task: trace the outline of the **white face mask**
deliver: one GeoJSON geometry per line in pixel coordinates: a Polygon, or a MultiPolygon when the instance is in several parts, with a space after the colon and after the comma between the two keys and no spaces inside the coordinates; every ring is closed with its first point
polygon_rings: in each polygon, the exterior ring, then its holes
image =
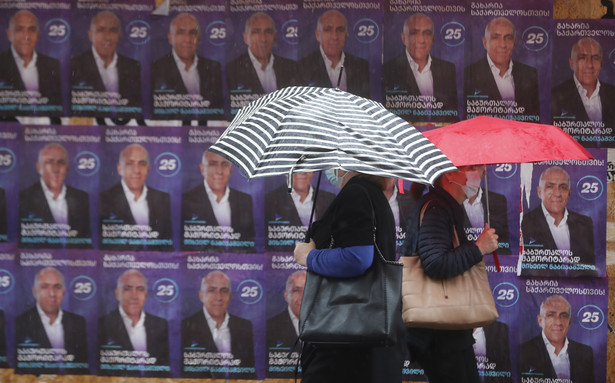
{"type": "Polygon", "coordinates": [[[345,177],[348,173],[347,171],[343,176],[339,177],[335,171],[337,169],[326,169],[325,174],[330,183],[334,186],[340,189],[342,188],[342,185],[345,177]]]}
{"type": "Polygon", "coordinates": [[[469,170],[464,172],[466,176],[466,184],[461,187],[465,194],[468,199],[469,199],[476,195],[480,188],[481,181],[481,177],[479,171],[475,170],[469,170]]]}

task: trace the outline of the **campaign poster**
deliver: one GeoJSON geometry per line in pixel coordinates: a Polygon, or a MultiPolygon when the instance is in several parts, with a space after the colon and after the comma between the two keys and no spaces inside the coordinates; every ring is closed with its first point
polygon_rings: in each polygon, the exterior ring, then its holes
{"type": "Polygon", "coordinates": [[[225,115],[222,69],[227,35],[224,0],[214,0],[205,2],[193,0],[170,3],[168,15],[152,15],[150,19],[152,28],[150,80],[151,92],[150,104],[151,106],[150,119],[160,119],[199,120],[203,126],[207,120],[223,120],[225,115]]]}
{"type": "Polygon", "coordinates": [[[18,164],[19,152],[19,124],[13,123],[0,123],[0,243],[5,243],[7,242],[16,243],[18,234],[18,208],[15,203],[11,203],[11,201],[17,201],[18,195],[18,190],[19,168],[18,164]]]}
{"type": "Polygon", "coordinates": [[[382,70],[382,103],[387,109],[411,123],[449,123],[459,121],[461,113],[459,100],[462,94],[463,81],[464,52],[466,36],[465,14],[467,1],[458,1],[435,0],[416,2],[403,2],[389,0],[385,3],[384,22],[384,64],[382,70]]]}
{"type": "Polygon", "coordinates": [[[517,321],[524,324],[518,330],[519,345],[518,358],[518,382],[525,383],[540,381],[567,382],[605,382],[606,378],[608,287],[608,278],[557,279],[537,278],[521,278],[520,307],[517,321]],[[554,366],[549,355],[553,351],[558,355],[557,366],[554,366]]]}
{"type": "Polygon", "coordinates": [[[310,86],[337,88],[362,97],[379,101],[381,96],[383,12],[383,5],[381,1],[373,0],[365,0],[352,2],[315,0],[301,0],[300,23],[299,69],[303,77],[303,85],[310,86]]]}
{"type": "Polygon", "coordinates": [[[92,248],[97,241],[99,176],[101,167],[101,161],[99,152],[101,136],[99,128],[89,126],[25,125],[20,130],[19,193],[19,248],[92,248]]]}
{"type": "Polygon", "coordinates": [[[588,149],[594,159],[586,161],[547,161],[534,164],[524,164],[521,175],[522,203],[522,215],[521,232],[523,240],[523,252],[519,265],[520,276],[571,277],[592,276],[602,277],[606,275],[606,184],[607,154],[605,150],[588,149]]]}
{"type": "Polygon", "coordinates": [[[553,85],[551,95],[551,122],[573,136],[582,145],[589,148],[615,148],[615,109],[611,105],[615,95],[615,33],[612,20],[558,20],[554,22],[553,53],[553,85]]]}
{"type": "Polygon", "coordinates": [[[268,93],[290,86],[301,85],[300,73],[297,66],[299,42],[299,23],[298,18],[299,0],[265,0],[252,5],[240,0],[230,0],[227,16],[226,74],[228,100],[230,107],[230,113],[233,117],[240,108],[268,93]]]}
{"type": "Polygon", "coordinates": [[[518,318],[520,306],[520,287],[517,275],[517,256],[506,255],[498,256],[497,267],[493,255],[486,255],[484,259],[494,300],[499,316],[495,322],[481,328],[474,329],[473,333],[475,340],[474,349],[477,362],[477,367],[482,381],[486,383],[509,383],[518,382],[516,365],[517,366],[518,335],[520,324],[518,318]]]}
{"type": "Polygon", "coordinates": [[[7,33],[0,41],[0,114],[7,116],[18,116],[57,117],[65,115],[68,92],[68,86],[71,26],[70,21],[70,0],[61,0],[50,2],[34,2],[2,0],[0,6],[3,10],[0,15],[0,28],[7,33]]]}
{"type": "Polygon", "coordinates": [[[551,77],[552,21],[553,5],[551,1],[538,2],[525,0],[495,2],[484,0],[476,0],[467,4],[466,22],[468,27],[468,37],[466,43],[464,78],[464,98],[465,104],[464,119],[468,119],[481,115],[530,122],[550,122],[549,108],[551,77]]]}
{"type": "Polygon", "coordinates": [[[98,299],[101,289],[98,273],[98,252],[94,250],[75,250],[53,249],[38,250],[20,249],[19,254],[19,263],[15,265],[16,285],[14,310],[15,314],[15,342],[16,358],[15,371],[19,374],[65,374],[70,375],[95,373],[97,317],[99,308],[98,299]],[[47,329],[45,323],[51,325],[53,329],[47,329]],[[59,324],[61,329],[53,326],[59,324]]]}
{"type": "Polygon", "coordinates": [[[148,100],[149,90],[149,57],[151,29],[149,17],[154,5],[147,0],[114,1],[112,5],[107,1],[77,0],[71,12],[71,25],[74,32],[71,37],[70,79],[66,79],[70,84],[70,115],[76,116],[123,118],[144,118],[143,100],[148,100]]]}
{"type": "Polygon", "coordinates": [[[14,311],[16,285],[17,283],[15,270],[17,251],[17,246],[13,243],[2,243],[0,246],[0,369],[15,368],[15,355],[13,346],[15,343],[15,331],[14,327],[15,309],[14,311]]]}
{"type": "Polygon", "coordinates": [[[215,251],[239,253],[251,253],[263,250],[263,205],[262,200],[263,178],[249,179],[229,160],[207,150],[222,135],[223,129],[211,127],[191,127],[184,130],[183,160],[185,165],[183,169],[183,193],[181,197],[181,250],[186,251],[215,251]]]}
{"type": "Polygon", "coordinates": [[[109,127],[104,130],[101,156],[103,163],[101,171],[99,203],[100,231],[100,249],[111,250],[173,251],[178,243],[180,234],[179,227],[182,163],[182,135],[179,127],[109,127]]]}
{"type": "Polygon", "coordinates": [[[266,251],[293,251],[296,242],[303,242],[306,238],[306,234],[311,223],[320,219],[335,197],[337,192],[332,192],[329,184],[323,172],[302,172],[293,173],[290,185],[288,176],[277,176],[265,178],[265,189],[265,247],[266,251]],[[321,183],[317,182],[321,176],[321,183]]]}
{"type": "Polygon", "coordinates": [[[98,374],[104,376],[159,377],[178,376],[179,364],[179,316],[181,287],[181,254],[175,253],[101,251],[99,273],[101,277],[98,326],[98,350],[96,354],[98,361],[98,374]]]}
{"type": "Polygon", "coordinates": [[[181,377],[205,379],[236,379],[261,380],[265,379],[264,364],[265,353],[263,345],[265,341],[265,255],[259,254],[208,253],[184,253],[182,270],[181,345],[181,377]]]}
{"type": "Polygon", "coordinates": [[[266,344],[266,377],[274,379],[289,379],[294,378],[296,369],[301,372],[299,360],[303,343],[299,340],[298,321],[307,272],[305,267],[296,263],[292,252],[267,253],[267,271],[266,344]]]}

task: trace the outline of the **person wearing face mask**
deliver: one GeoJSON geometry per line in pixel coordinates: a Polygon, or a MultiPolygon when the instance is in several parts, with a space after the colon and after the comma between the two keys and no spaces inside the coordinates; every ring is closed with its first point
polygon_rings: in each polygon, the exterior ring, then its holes
{"type": "MultiPolygon", "coordinates": [[[[476,241],[468,241],[464,233],[464,213],[462,204],[466,199],[475,195],[477,186],[473,166],[460,166],[457,171],[446,173],[439,177],[435,183],[435,187],[419,200],[407,223],[406,238],[401,251],[401,255],[410,256],[418,253],[426,275],[435,279],[450,278],[463,273],[482,260],[484,255],[491,253],[498,248],[498,234],[486,224],[476,241]]],[[[473,346],[474,340],[471,329],[465,330],[441,330],[425,328],[406,328],[406,337],[408,346],[412,359],[418,361],[431,383],[444,383],[453,381],[463,383],[479,383],[479,379],[473,346]]]]}
{"type": "MultiPolygon", "coordinates": [[[[309,243],[296,243],[294,253],[296,261],[311,271],[322,275],[340,278],[352,278],[363,274],[375,263],[373,228],[375,218],[376,234],[376,243],[385,258],[395,261],[395,220],[387,199],[384,194],[385,178],[371,175],[336,169],[326,172],[329,181],[341,189],[321,218],[314,222],[308,234],[309,243]]],[[[320,348],[306,341],[301,357],[302,375],[302,383],[375,382],[379,383],[400,382],[405,344],[402,319],[400,314],[396,326],[400,338],[395,345],[388,347],[357,346],[353,347],[332,347],[320,348]]]]}

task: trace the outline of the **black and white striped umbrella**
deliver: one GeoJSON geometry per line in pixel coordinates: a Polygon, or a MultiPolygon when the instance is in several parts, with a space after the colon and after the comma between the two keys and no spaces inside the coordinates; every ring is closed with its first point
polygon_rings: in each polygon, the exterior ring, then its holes
{"type": "Polygon", "coordinates": [[[379,103],[333,88],[301,87],[287,87],[264,96],[241,109],[222,135],[209,150],[226,158],[239,167],[248,178],[339,168],[346,170],[388,177],[400,178],[431,185],[439,175],[456,169],[443,153],[411,125],[387,110],[379,103]]]}

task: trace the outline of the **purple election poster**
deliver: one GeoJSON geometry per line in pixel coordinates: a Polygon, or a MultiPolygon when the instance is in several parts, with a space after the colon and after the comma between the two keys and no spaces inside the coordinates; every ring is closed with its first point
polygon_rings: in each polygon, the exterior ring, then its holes
{"type": "Polygon", "coordinates": [[[68,96],[68,86],[71,26],[70,21],[70,0],[61,0],[43,3],[31,1],[23,1],[1,0],[0,5],[4,11],[0,14],[0,27],[7,32],[6,39],[0,39],[0,109],[3,114],[15,116],[50,116],[57,117],[65,115],[68,96]]]}
{"type": "Polygon", "coordinates": [[[570,277],[593,276],[602,277],[606,275],[606,177],[606,151],[597,149],[588,149],[594,159],[586,161],[547,161],[534,164],[524,164],[521,172],[522,212],[521,230],[523,241],[523,253],[520,259],[520,276],[570,277]]]}
{"type": "Polygon", "coordinates": [[[324,175],[317,172],[293,173],[289,192],[288,176],[267,177],[265,181],[265,203],[264,207],[265,213],[265,250],[270,251],[287,251],[292,252],[296,242],[304,241],[310,223],[320,219],[335,197],[337,190],[332,193],[331,186],[324,175]],[[317,182],[321,176],[321,183],[317,182]]]}
{"type": "Polygon", "coordinates": [[[113,252],[101,251],[99,272],[101,276],[100,309],[98,323],[98,374],[105,376],[159,377],[178,377],[179,365],[179,317],[181,282],[181,255],[177,253],[135,252],[113,252]]]}
{"type": "Polygon", "coordinates": [[[551,98],[551,122],[573,136],[581,145],[591,148],[615,148],[615,109],[610,105],[615,97],[615,49],[613,24],[611,20],[558,20],[554,22],[553,75],[551,98]]]}
{"type": "Polygon", "coordinates": [[[549,106],[551,79],[552,15],[553,5],[551,1],[536,2],[529,0],[522,0],[503,2],[494,2],[486,0],[476,0],[468,4],[466,19],[468,34],[466,41],[464,80],[464,93],[465,107],[463,115],[466,120],[481,115],[531,122],[550,122],[549,106]]]}
{"type": "Polygon", "coordinates": [[[14,327],[15,309],[14,311],[16,284],[17,283],[15,269],[17,252],[17,248],[15,244],[0,243],[0,248],[0,368],[15,368],[15,349],[11,346],[15,344],[15,331],[14,327]]]}
{"type": "Polygon", "coordinates": [[[223,120],[225,116],[222,67],[224,62],[224,49],[227,33],[226,29],[224,0],[208,1],[206,6],[202,1],[189,0],[170,5],[169,15],[150,15],[152,33],[150,78],[151,94],[149,102],[151,106],[150,119],[210,120],[223,120]]]}
{"type": "Polygon", "coordinates": [[[459,121],[461,113],[459,100],[463,90],[464,43],[466,39],[466,24],[465,19],[466,1],[432,0],[405,4],[392,0],[385,2],[384,23],[384,64],[382,70],[382,103],[389,110],[407,121],[414,123],[447,123],[459,121]]]}
{"type": "Polygon", "coordinates": [[[207,151],[223,132],[222,128],[204,127],[192,127],[184,129],[183,162],[183,193],[181,197],[181,249],[185,251],[214,251],[242,253],[262,252],[263,223],[263,178],[248,180],[241,170],[224,157],[207,151]]]}
{"type": "Polygon", "coordinates": [[[101,163],[99,152],[100,131],[97,127],[85,126],[25,125],[20,130],[19,189],[19,248],[92,248],[97,241],[99,174],[101,163]]]}
{"type": "Polygon", "coordinates": [[[269,253],[267,258],[268,266],[267,273],[266,344],[266,377],[276,379],[293,378],[301,352],[301,342],[298,342],[298,320],[306,277],[306,268],[295,262],[292,252],[278,253],[269,253]]]}
{"type": "Polygon", "coordinates": [[[375,100],[381,100],[383,6],[381,1],[371,0],[356,1],[351,3],[339,1],[301,0],[300,29],[301,40],[299,50],[299,69],[303,78],[303,86],[336,87],[356,95],[375,100]]]}
{"type": "Polygon", "coordinates": [[[181,129],[177,127],[132,127],[110,128],[104,129],[101,155],[102,161],[99,199],[100,249],[114,250],[173,251],[179,242],[180,231],[179,227],[182,163],[182,142],[181,129]]]}
{"type": "Polygon", "coordinates": [[[123,118],[143,118],[143,100],[148,100],[149,90],[149,55],[151,30],[149,15],[153,8],[152,2],[147,0],[129,1],[114,1],[112,5],[107,1],[77,1],[71,13],[71,24],[73,32],[71,39],[70,82],[70,115],[123,118]]]}
{"type": "Polygon", "coordinates": [[[265,379],[264,367],[265,357],[264,347],[265,337],[265,256],[260,254],[198,253],[183,254],[182,280],[181,335],[181,376],[211,379],[265,379]]]}
{"type": "Polygon", "coordinates": [[[518,331],[519,343],[517,372],[518,382],[525,383],[540,381],[606,382],[606,363],[608,288],[608,279],[602,278],[556,279],[520,278],[520,310],[517,321],[524,324],[518,331]],[[554,354],[555,364],[551,359],[550,354],[554,354]]]}
{"type": "Polygon", "coordinates": [[[7,243],[5,242],[17,243],[18,229],[18,208],[15,203],[9,203],[17,200],[18,192],[19,166],[18,167],[19,147],[19,124],[13,123],[0,123],[0,243],[7,243]]]}
{"type": "Polygon", "coordinates": [[[298,33],[299,25],[298,18],[299,0],[271,0],[261,1],[258,5],[248,4],[243,1],[230,0],[227,16],[227,27],[226,64],[225,69],[228,92],[227,93],[231,116],[235,115],[240,108],[266,94],[282,88],[301,84],[301,79],[297,64],[299,41],[298,33]]]}
{"type": "Polygon", "coordinates": [[[14,266],[17,283],[15,294],[15,340],[16,358],[15,371],[19,374],[71,374],[95,374],[97,317],[99,308],[98,299],[100,292],[100,284],[98,274],[98,252],[93,250],[35,250],[21,249],[19,253],[19,264],[14,266]]]}

